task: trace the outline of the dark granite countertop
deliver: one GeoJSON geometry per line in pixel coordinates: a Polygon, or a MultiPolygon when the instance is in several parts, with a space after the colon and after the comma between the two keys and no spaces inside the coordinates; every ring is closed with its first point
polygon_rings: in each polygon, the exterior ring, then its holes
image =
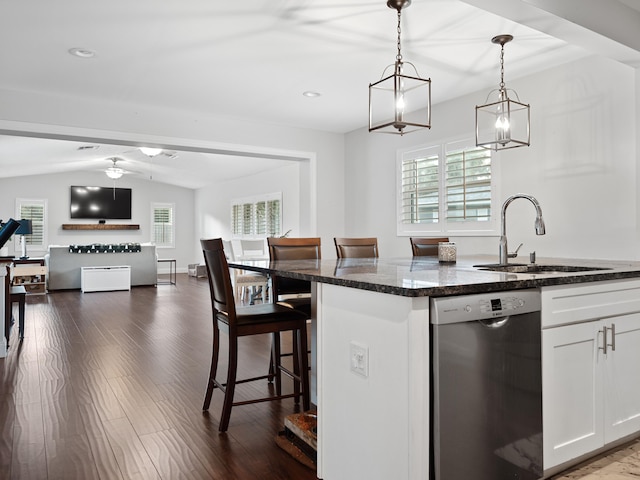
{"type": "MultiPolygon", "coordinates": [[[[273,262],[265,261],[252,261],[230,262],[231,267],[288,277],[408,297],[457,295],[556,285],[635,278],[640,278],[640,262],[597,260],[540,258],[535,264],[552,269],[546,272],[530,273],[496,272],[476,267],[476,265],[496,264],[496,256],[461,257],[453,264],[439,263],[437,259],[426,257],[405,258],[296,260],[273,262]],[[557,271],[569,265],[599,269],[574,272],[557,271]],[[558,266],[558,270],[553,270],[553,266],[558,266]]],[[[511,264],[519,264],[518,259],[513,259],[511,264]]],[[[527,265],[521,264],[524,271],[527,265]]]]}

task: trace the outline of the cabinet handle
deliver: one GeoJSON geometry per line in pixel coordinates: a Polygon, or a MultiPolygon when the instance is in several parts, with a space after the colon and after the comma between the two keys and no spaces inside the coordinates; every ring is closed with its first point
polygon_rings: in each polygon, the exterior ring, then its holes
{"type": "Polygon", "coordinates": [[[598,332],[603,334],[603,347],[598,347],[599,350],[603,350],[603,352],[606,356],[607,352],[607,345],[608,347],[607,340],[607,328],[606,326],[602,328],[604,329],[598,332]]]}
{"type": "MultiPolygon", "coordinates": [[[[615,351],[616,347],[615,346],[616,337],[615,328],[615,324],[612,323],[610,328],[611,332],[611,343],[608,345],[611,346],[612,351],[615,351]]],[[[606,331],[606,327],[604,327],[605,329],[606,331]]]]}

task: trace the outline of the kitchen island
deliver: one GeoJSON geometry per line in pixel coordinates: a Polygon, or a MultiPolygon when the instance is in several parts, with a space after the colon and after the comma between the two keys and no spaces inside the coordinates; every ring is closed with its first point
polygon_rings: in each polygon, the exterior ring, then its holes
{"type": "MultiPolygon", "coordinates": [[[[550,309],[556,305],[558,289],[601,286],[612,299],[610,308],[617,314],[639,311],[640,262],[541,259],[538,264],[555,266],[536,273],[493,271],[477,266],[495,264],[495,256],[458,258],[456,264],[443,264],[428,258],[313,260],[273,262],[243,262],[235,264],[245,269],[313,281],[316,299],[313,331],[315,350],[312,363],[316,377],[315,400],[318,406],[318,477],[327,480],[353,478],[386,479],[390,478],[429,479],[430,427],[429,423],[430,375],[429,298],[533,288],[548,292],[550,309]],[[352,367],[354,352],[362,362],[355,371],[352,367]],[[575,266],[589,268],[578,272],[561,271],[575,266]]],[[[545,463],[545,473],[567,466],[584,454],[571,452],[569,460],[561,456],[551,464],[545,463]]],[[[550,327],[573,323],[571,318],[556,315],[561,321],[550,327]]],[[[594,307],[605,317],[608,306],[602,303],[594,307]]],[[[599,296],[599,290],[580,294],[599,296]]],[[[545,303],[543,294],[543,326],[545,315],[545,303]]],[[[563,298],[570,298],[565,289],[563,298]]]]}

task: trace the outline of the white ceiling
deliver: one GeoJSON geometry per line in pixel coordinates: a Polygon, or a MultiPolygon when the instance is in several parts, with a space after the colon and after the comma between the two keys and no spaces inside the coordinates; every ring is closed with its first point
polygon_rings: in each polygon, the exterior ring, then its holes
{"type": "MultiPolygon", "coordinates": [[[[147,105],[343,133],[366,126],[368,117],[368,84],[378,80],[384,68],[395,60],[396,49],[396,13],[382,0],[245,0],[239,3],[207,0],[111,0],[107,2],[88,2],[84,0],[0,0],[0,89],[105,99],[130,106],[147,105]],[[67,53],[74,46],[95,51],[94,58],[82,59],[67,53]],[[301,94],[309,90],[321,93],[319,98],[307,98],[301,94]]],[[[494,35],[510,32],[516,39],[505,48],[506,81],[594,53],[607,55],[640,68],[640,0],[415,0],[403,13],[403,57],[417,66],[421,76],[431,78],[434,104],[471,92],[494,88],[498,82],[499,48],[489,42],[494,35]]],[[[130,147],[102,145],[99,149],[78,151],[79,143],[11,137],[0,137],[0,177],[107,168],[109,156],[122,157],[121,166],[147,178],[151,173],[155,180],[193,188],[282,164],[275,160],[223,156],[179,151],[178,158],[156,157],[152,163],[130,147]],[[186,171],[197,172],[191,179],[186,171]]]]}

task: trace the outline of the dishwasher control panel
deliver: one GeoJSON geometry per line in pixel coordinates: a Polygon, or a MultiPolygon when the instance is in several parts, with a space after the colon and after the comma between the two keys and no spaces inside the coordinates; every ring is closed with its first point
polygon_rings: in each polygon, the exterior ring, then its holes
{"type": "Polygon", "coordinates": [[[474,321],[527,313],[539,311],[541,306],[540,293],[538,289],[524,289],[490,293],[444,297],[435,297],[431,299],[430,317],[433,324],[442,324],[474,321]]]}

